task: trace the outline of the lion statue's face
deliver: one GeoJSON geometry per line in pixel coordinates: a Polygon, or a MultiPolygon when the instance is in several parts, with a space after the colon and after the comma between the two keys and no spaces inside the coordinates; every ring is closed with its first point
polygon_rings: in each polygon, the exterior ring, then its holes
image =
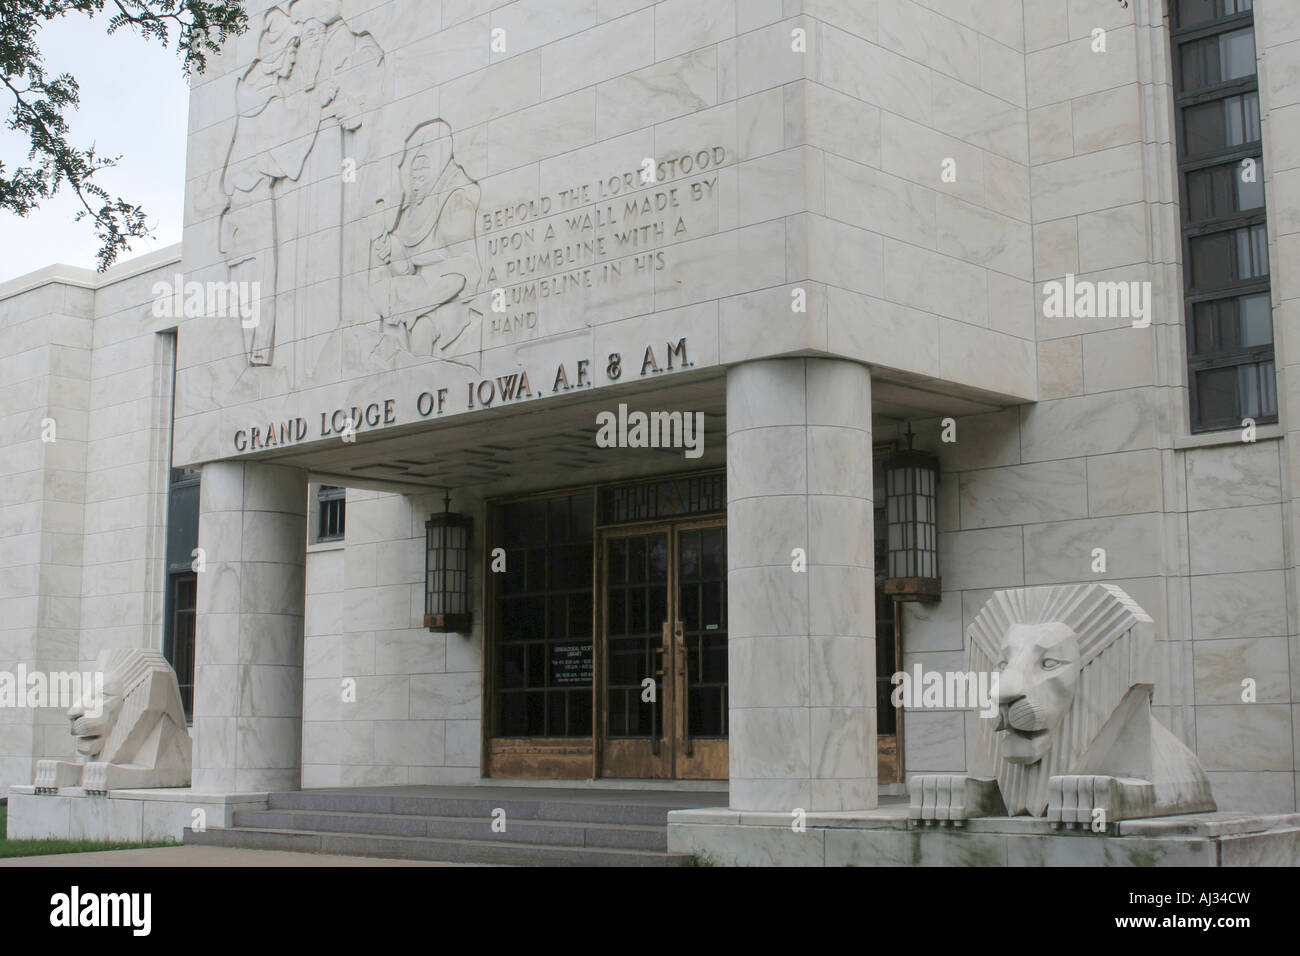
{"type": "Polygon", "coordinates": [[[999,708],[997,729],[1001,756],[1011,763],[1032,764],[1042,760],[1052,748],[1056,732],[1073,701],[1081,669],[1078,634],[1063,623],[1027,624],[1011,625],[1004,638],[997,663],[999,708]]]}
{"type": "Polygon", "coordinates": [[[102,690],[102,699],[95,699],[95,692],[88,688],[83,689],[82,698],[66,711],[71,723],[71,733],[76,739],[76,749],[78,753],[89,758],[97,757],[105,745],[107,734],[115,724],[125,693],[120,674],[110,672],[105,674],[102,690]]]}

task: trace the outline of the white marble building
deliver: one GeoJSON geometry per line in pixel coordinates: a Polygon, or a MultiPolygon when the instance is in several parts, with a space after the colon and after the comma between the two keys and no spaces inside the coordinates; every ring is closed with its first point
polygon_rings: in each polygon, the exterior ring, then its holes
{"type": "MultiPolygon", "coordinates": [[[[1300,790],[1300,469],[1295,342],[1300,343],[1300,5],[1281,0],[1028,0],[252,0],[249,31],[196,77],[191,98],[184,244],[97,275],[59,265],[0,287],[0,671],[87,669],[103,647],[161,648],[193,686],[194,788],[206,794],[507,779],[726,778],[733,810],[867,810],[914,772],[962,772],[974,743],[974,716],[941,707],[882,714],[880,667],[962,670],[964,630],[994,588],[1101,580],[1119,584],[1154,617],[1162,661],[1156,713],[1201,758],[1221,810],[1295,811],[1300,790]],[[887,604],[873,540],[887,505],[879,473],[909,428],[937,461],[938,601],[887,604]],[[445,507],[471,519],[467,628],[437,632],[426,627],[426,521],[445,507]],[[704,413],[703,450],[598,446],[598,414],[629,410],[704,413]],[[167,549],[172,469],[200,469],[193,578],[167,549]],[[1051,315],[1052,283],[1138,283],[1124,315],[1051,315]],[[316,487],[346,487],[345,533],[323,540],[316,487]],[[659,647],[668,665],[653,706],[638,699],[659,647]],[[159,307],[179,275],[201,294],[159,307]]],[[[35,760],[72,752],[62,711],[0,706],[0,787],[31,782],[35,760]]],[[[171,487],[172,539],[186,539],[183,494],[171,487]]]]}

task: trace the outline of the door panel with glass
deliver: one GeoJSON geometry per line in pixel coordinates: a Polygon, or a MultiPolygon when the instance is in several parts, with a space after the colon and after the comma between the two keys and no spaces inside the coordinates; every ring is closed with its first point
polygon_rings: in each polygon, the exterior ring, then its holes
{"type": "Polygon", "coordinates": [[[674,635],[677,653],[676,710],[674,745],[677,778],[720,779],[728,777],[728,672],[726,558],[725,526],[717,521],[711,524],[678,526],[674,532],[677,580],[677,597],[674,635]]]}
{"type": "Polygon", "coordinates": [[[727,775],[727,665],[725,527],[720,520],[607,531],[602,534],[600,644],[603,678],[599,749],[601,773],[607,777],[724,779],[727,775]]]}
{"type": "Polygon", "coordinates": [[[669,533],[661,531],[650,533],[607,533],[604,537],[604,587],[602,645],[605,678],[603,715],[603,775],[625,777],[671,777],[671,752],[664,747],[664,721],[665,623],[669,611],[669,533]]]}

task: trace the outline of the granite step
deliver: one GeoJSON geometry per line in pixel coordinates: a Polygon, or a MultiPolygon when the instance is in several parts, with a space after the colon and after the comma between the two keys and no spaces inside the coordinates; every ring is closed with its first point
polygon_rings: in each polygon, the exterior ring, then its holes
{"type": "Polygon", "coordinates": [[[467,863],[522,865],[622,866],[678,866],[690,858],[667,852],[667,814],[674,809],[726,804],[726,794],[707,791],[665,791],[612,788],[569,789],[498,786],[406,786],[282,792],[269,795],[267,809],[235,812],[231,828],[211,828],[199,834],[186,829],[184,841],[191,844],[467,863]],[[494,834],[490,826],[504,812],[507,832],[494,834]]]}
{"type": "Polygon", "coordinates": [[[397,859],[417,859],[457,863],[498,864],[524,866],[564,866],[669,867],[686,865],[689,856],[658,851],[591,847],[545,845],[517,842],[498,842],[479,839],[426,838],[359,833],[339,833],[235,826],[230,828],[213,828],[198,832],[185,828],[184,844],[319,853],[397,859]]]}
{"type": "Polygon", "coordinates": [[[566,846],[667,851],[666,815],[660,810],[658,825],[640,825],[564,820],[518,819],[507,812],[505,833],[492,831],[492,818],[486,815],[470,816],[427,815],[326,810],[272,810],[235,812],[233,820],[235,828],[379,835],[385,836],[478,839],[494,843],[504,842],[566,846]]]}
{"type": "Polygon", "coordinates": [[[475,795],[470,788],[461,788],[461,792],[451,795],[433,795],[307,790],[270,794],[269,810],[351,812],[432,817],[460,817],[490,820],[495,809],[505,810],[507,821],[540,820],[560,822],[665,826],[668,810],[726,804],[726,797],[708,793],[671,795],[672,799],[648,801],[640,794],[629,794],[623,799],[615,799],[607,794],[574,796],[562,793],[538,796],[531,793],[517,796],[498,791],[491,795],[475,795]]]}

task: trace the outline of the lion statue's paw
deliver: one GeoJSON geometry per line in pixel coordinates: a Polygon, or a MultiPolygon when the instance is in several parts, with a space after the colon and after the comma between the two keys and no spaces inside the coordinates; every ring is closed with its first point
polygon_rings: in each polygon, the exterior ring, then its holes
{"type": "Polygon", "coordinates": [[[1153,811],[1153,784],[1144,780],[1096,774],[1053,775],[1048,782],[1048,803],[1045,817],[1053,828],[1078,826],[1096,833],[1112,832],[1113,825],[1122,820],[1150,816],[1153,811]]]}
{"type": "Polygon", "coordinates": [[[38,760],[34,785],[37,793],[54,794],[62,787],[77,786],[80,782],[82,765],[71,762],[52,759],[38,760]]]}
{"type": "Polygon", "coordinates": [[[104,762],[88,762],[83,769],[82,786],[90,793],[106,793],[109,789],[107,777],[109,765],[104,762]]]}
{"type": "Polygon", "coordinates": [[[961,774],[922,774],[912,776],[908,782],[910,801],[908,816],[910,826],[944,824],[963,827],[965,820],[975,817],[994,815],[1003,811],[996,780],[973,777],[961,774]]]}

